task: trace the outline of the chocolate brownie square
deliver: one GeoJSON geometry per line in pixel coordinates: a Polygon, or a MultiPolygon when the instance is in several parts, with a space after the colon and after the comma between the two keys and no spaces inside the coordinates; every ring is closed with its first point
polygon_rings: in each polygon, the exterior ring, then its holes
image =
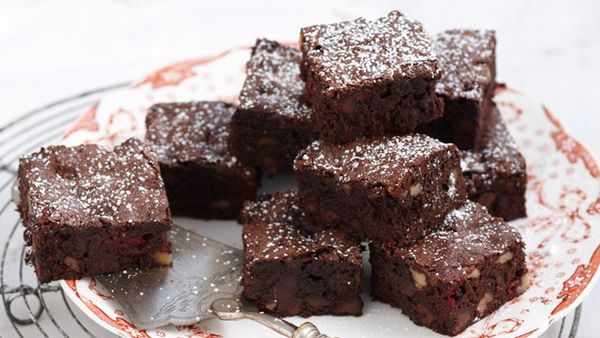
{"type": "Polygon", "coordinates": [[[33,265],[40,283],[63,279],[74,279],[132,268],[145,268],[170,264],[169,247],[167,232],[172,226],[172,219],[156,156],[142,141],[130,139],[110,151],[96,145],[82,145],[74,147],[52,146],[21,158],[18,171],[18,178],[20,199],[18,206],[25,229],[24,235],[27,245],[31,247],[26,260],[33,265]]]}
{"type": "Polygon", "coordinates": [[[526,163],[524,158],[517,148],[498,110],[494,107],[489,113],[487,120],[483,138],[483,149],[477,152],[469,151],[462,151],[461,167],[467,186],[469,198],[487,207],[490,214],[502,218],[507,221],[526,216],[526,190],[527,180],[526,163]]]}
{"type": "Polygon", "coordinates": [[[433,233],[411,246],[403,247],[393,242],[370,243],[370,259],[372,270],[372,295],[379,300],[400,308],[417,325],[425,326],[445,335],[455,335],[461,332],[474,322],[486,316],[525,291],[529,285],[525,259],[524,244],[518,231],[500,219],[490,216],[484,207],[468,200],[463,206],[449,213],[443,222],[443,230],[433,233]]]}
{"type": "Polygon", "coordinates": [[[247,76],[239,97],[239,105],[231,120],[231,134],[230,138],[231,152],[245,164],[271,173],[292,172],[292,166],[295,155],[318,137],[312,122],[313,111],[304,99],[304,82],[300,77],[299,63],[302,55],[299,50],[265,39],[260,39],[256,43],[246,70],[247,76]]]}
{"type": "Polygon", "coordinates": [[[361,18],[354,20],[325,25],[319,25],[301,28],[300,45],[303,55],[301,66],[308,98],[313,106],[315,120],[323,140],[342,144],[359,138],[413,132],[418,124],[429,122],[441,116],[443,112],[443,101],[435,95],[435,85],[440,76],[431,40],[424,31],[421,24],[406,17],[398,11],[392,11],[387,16],[371,21],[361,18]]]}
{"type": "Polygon", "coordinates": [[[494,31],[484,30],[449,30],[436,35],[434,42],[434,48],[438,56],[442,76],[436,87],[437,94],[444,99],[444,115],[439,119],[417,128],[422,132],[446,142],[454,143],[461,149],[469,149],[478,150],[482,148],[482,139],[485,119],[492,105],[492,99],[495,86],[495,53],[496,41],[494,31]]]}
{"type": "Polygon", "coordinates": [[[305,231],[312,232],[329,228],[340,228],[359,240],[387,240],[393,238],[408,245],[437,227],[447,212],[462,204],[466,198],[465,184],[460,171],[460,153],[454,144],[447,144],[421,134],[411,134],[406,136],[382,137],[351,142],[343,145],[327,144],[316,142],[299,153],[295,161],[296,176],[300,204],[306,214],[307,221],[301,225],[305,231]]]}
{"type": "Polygon", "coordinates": [[[204,219],[233,219],[237,218],[245,200],[255,199],[259,183],[259,177],[254,168],[242,164],[230,152],[228,147],[229,135],[228,125],[236,107],[227,103],[215,101],[204,101],[200,102],[174,103],[162,103],[154,105],[150,108],[146,120],[147,131],[146,138],[157,155],[171,207],[175,216],[186,216],[204,219]]]}
{"type": "Polygon", "coordinates": [[[272,196],[263,196],[260,201],[247,203],[243,211],[244,228],[243,232],[244,252],[245,258],[242,284],[244,288],[243,294],[248,299],[255,302],[261,310],[273,313],[279,316],[342,315],[361,315],[362,311],[361,289],[362,259],[360,245],[347,237],[344,233],[333,230],[322,231],[310,236],[301,233],[296,225],[303,220],[297,204],[297,193],[293,190],[285,190],[272,196]]]}

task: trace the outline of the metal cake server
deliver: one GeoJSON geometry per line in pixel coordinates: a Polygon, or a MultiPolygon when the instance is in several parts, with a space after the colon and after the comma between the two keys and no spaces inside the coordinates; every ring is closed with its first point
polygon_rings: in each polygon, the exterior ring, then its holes
{"type": "Polygon", "coordinates": [[[168,236],[172,247],[172,267],[157,268],[144,270],[132,269],[95,277],[111,295],[123,308],[130,320],[139,328],[146,329],[172,324],[177,325],[189,325],[213,317],[210,306],[214,300],[222,298],[238,299],[241,295],[241,287],[242,251],[174,225],[168,236]]]}
{"type": "Polygon", "coordinates": [[[329,338],[329,336],[320,333],[316,326],[309,322],[302,323],[299,327],[282,319],[259,312],[248,311],[244,310],[238,301],[230,298],[222,298],[214,301],[211,306],[213,312],[220,320],[231,320],[250,319],[262,324],[287,337],[300,338],[329,338]]]}

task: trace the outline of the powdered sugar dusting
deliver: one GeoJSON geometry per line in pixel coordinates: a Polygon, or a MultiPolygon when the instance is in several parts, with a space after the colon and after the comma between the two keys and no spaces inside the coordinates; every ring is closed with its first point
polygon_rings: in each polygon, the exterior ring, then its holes
{"type": "Polygon", "coordinates": [[[481,264],[488,257],[501,254],[510,249],[515,250],[523,250],[522,240],[518,231],[513,227],[499,218],[491,217],[484,206],[468,201],[463,206],[448,213],[442,224],[442,230],[429,235],[416,244],[408,248],[400,249],[401,255],[408,259],[415,260],[416,264],[434,273],[438,278],[447,281],[462,277],[469,271],[468,267],[481,264]]]}
{"type": "Polygon", "coordinates": [[[461,168],[467,179],[467,184],[473,186],[471,189],[476,189],[475,185],[482,184],[484,188],[490,188],[495,184],[499,177],[510,177],[512,176],[526,178],[526,165],[525,160],[517,148],[513,139],[509,133],[505,124],[496,108],[490,111],[483,137],[484,148],[480,152],[468,151],[462,151],[461,162],[461,168]]]}
{"type": "Polygon", "coordinates": [[[449,30],[436,35],[434,42],[434,48],[439,60],[442,76],[436,87],[438,94],[444,95],[454,98],[463,98],[475,100],[483,100],[486,90],[494,83],[495,61],[495,32],[487,30],[449,30]]]}
{"type": "Polygon", "coordinates": [[[271,198],[249,203],[243,210],[243,215],[245,223],[243,236],[245,249],[246,263],[253,263],[257,261],[285,259],[313,255],[317,256],[326,253],[333,253],[344,260],[350,260],[356,264],[361,264],[361,254],[360,247],[339,231],[333,230],[325,230],[310,236],[301,233],[296,226],[297,222],[301,222],[302,213],[297,204],[297,193],[293,190],[287,190],[278,193],[271,198]]]}
{"type": "Polygon", "coordinates": [[[227,142],[229,138],[228,124],[235,110],[235,106],[223,102],[213,101],[204,101],[200,102],[174,103],[156,104],[150,108],[147,118],[147,131],[146,138],[151,144],[160,162],[168,164],[180,162],[194,162],[219,164],[231,167],[240,165],[235,157],[229,153],[227,142]]]}
{"type": "Polygon", "coordinates": [[[301,48],[303,52],[304,66],[319,78],[319,82],[327,84],[325,90],[336,90],[350,86],[360,86],[363,81],[378,81],[403,77],[411,78],[415,77],[438,78],[438,67],[431,40],[425,33],[420,23],[409,19],[397,11],[392,11],[387,16],[371,21],[361,18],[355,20],[326,25],[319,25],[302,28],[301,33],[301,48]]]}
{"type": "Polygon", "coordinates": [[[340,182],[363,180],[374,182],[390,181],[394,182],[402,180],[404,176],[410,172],[415,164],[425,161],[435,153],[446,150],[448,158],[452,157],[455,151],[455,147],[421,134],[411,134],[406,136],[385,137],[353,142],[343,145],[322,144],[318,141],[313,142],[308,148],[300,152],[295,162],[295,167],[304,166],[316,171],[326,171],[337,177],[340,182]]]}
{"type": "Polygon", "coordinates": [[[458,193],[457,186],[458,175],[456,171],[454,171],[450,173],[448,183],[448,189],[447,193],[450,198],[452,199],[456,197],[458,193]]]}
{"type": "Polygon", "coordinates": [[[299,50],[281,45],[277,42],[264,39],[259,39],[256,44],[246,70],[247,76],[239,97],[240,109],[247,110],[262,111],[280,115],[284,117],[310,121],[312,114],[312,108],[303,100],[305,82],[300,78],[300,66],[301,54],[299,50]]]}
{"type": "Polygon", "coordinates": [[[101,226],[107,222],[116,225],[123,225],[135,222],[171,222],[167,199],[155,156],[145,144],[135,139],[131,139],[109,151],[96,145],[82,145],[74,147],[52,146],[22,158],[20,164],[22,185],[28,189],[24,207],[27,217],[33,225],[40,224],[59,224],[63,226],[101,226]]]}

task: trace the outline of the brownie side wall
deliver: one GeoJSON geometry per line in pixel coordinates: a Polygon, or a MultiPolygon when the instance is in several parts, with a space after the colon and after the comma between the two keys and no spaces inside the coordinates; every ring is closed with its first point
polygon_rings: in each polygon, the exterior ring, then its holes
{"type": "Polygon", "coordinates": [[[321,132],[320,136],[323,140],[336,143],[345,143],[363,137],[370,137],[384,135],[398,135],[413,132],[418,124],[429,122],[440,117],[443,112],[443,101],[435,95],[435,80],[422,78],[408,79],[399,79],[392,81],[376,83],[367,87],[327,93],[317,79],[311,72],[307,72],[307,95],[309,100],[313,105],[315,121],[317,126],[321,132]]]}
{"type": "Polygon", "coordinates": [[[72,228],[64,227],[60,228],[54,225],[42,225],[28,232],[29,241],[31,245],[31,251],[28,256],[28,260],[33,264],[40,283],[63,279],[74,279],[118,271],[129,268],[145,268],[170,264],[166,258],[153,256],[159,252],[170,252],[167,236],[169,225],[156,223],[148,223],[129,226],[120,226],[88,227],[72,228]]]}
{"type": "Polygon", "coordinates": [[[203,219],[237,219],[242,208],[245,200],[255,200],[259,182],[255,173],[249,176],[244,175],[241,168],[232,168],[204,166],[192,163],[161,166],[161,172],[172,212],[176,216],[186,216],[203,219]]]}
{"type": "Polygon", "coordinates": [[[339,258],[328,261],[316,256],[265,262],[260,262],[245,265],[243,284],[245,297],[255,302],[260,310],[280,316],[292,316],[297,315],[305,317],[313,315],[352,315],[357,316],[362,314],[362,301],[360,297],[362,269],[359,265],[339,261],[339,258]]]}
{"type": "MultiPolygon", "coordinates": [[[[23,224],[26,228],[24,235],[27,233],[30,222],[29,217],[29,212],[28,193],[30,190],[27,180],[23,179],[25,176],[26,170],[20,161],[20,164],[18,170],[18,178],[19,198],[20,200],[17,206],[17,208],[20,214],[21,218],[23,224]]],[[[30,245],[30,243],[27,244],[30,245]]]]}
{"type": "Polygon", "coordinates": [[[299,202],[306,214],[306,221],[302,225],[304,231],[311,232],[331,228],[340,228],[356,239],[382,241],[393,239],[404,245],[410,244],[426,235],[437,227],[447,212],[462,204],[466,198],[466,190],[464,181],[460,172],[458,151],[453,151],[451,158],[447,158],[447,151],[443,150],[426,159],[412,169],[414,176],[406,179],[401,187],[394,187],[396,191],[404,191],[404,194],[391,195],[390,189],[377,184],[371,185],[361,181],[342,183],[322,172],[315,172],[309,168],[301,167],[297,168],[296,175],[298,186],[299,202]],[[449,192],[451,173],[455,178],[454,193],[449,192]],[[421,187],[414,197],[407,192],[415,186],[421,187]],[[439,170],[429,171],[424,167],[430,163],[439,170]]]}
{"type": "Polygon", "coordinates": [[[491,313],[508,301],[519,295],[518,289],[523,275],[527,273],[522,245],[515,244],[510,249],[514,255],[512,259],[505,263],[497,263],[500,254],[488,256],[483,262],[475,266],[480,272],[479,278],[467,278],[452,284],[445,283],[438,280],[434,283],[435,277],[435,272],[427,272],[415,265],[414,261],[406,261],[390,252],[389,249],[378,247],[374,245],[370,246],[371,254],[370,259],[372,270],[372,295],[376,299],[401,309],[414,322],[418,325],[428,327],[437,332],[448,335],[455,335],[465,330],[468,326],[491,313]],[[427,285],[420,289],[416,287],[415,283],[411,276],[411,269],[427,275],[427,285]],[[483,301],[487,292],[490,298],[488,302],[483,301]]]}
{"type": "MultiPolygon", "coordinates": [[[[487,115],[494,105],[492,101],[496,86],[495,79],[495,56],[491,58],[490,67],[490,82],[481,86],[484,86],[483,95],[476,99],[471,99],[463,97],[452,97],[445,95],[440,95],[444,101],[444,113],[440,118],[429,123],[419,126],[418,130],[421,132],[445,142],[456,144],[461,150],[469,150],[480,151],[484,146],[483,137],[487,115]]],[[[465,90],[469,90],[470,84],[464,82],[465,90]]]]}
{"type": "Polygon", "coordinates": [[[486,173],[478,173],[468,172],[463,174],[468,187],[469,199],[485,206],[491,215],[502,218],[506,221],[517,219],[522,217],[526,217],[526,183],[527,179],[525,174],[511,175],[505,174],[491,177],[486,173]]]}
{"type": "Polygon", "coordinates": [[[317,134],[310,130],[308,125],[298,122],[287,121],[282,117],[260,111],[238,109],[232,118],[230,126],[230,150],[243,164],[261,169],[270,173],[291,173],[293,161],[297,153],[317,138],[317,134]]]}
{"type": "Polygon", "coordinates": [[[418,131],[440,140],[441,141],[455,144],[461,149],[473,149],[481,147],[481,142],[483,123],[482,113],[478,104],[476,101],[463,99],[454,100],[445,98],[444,103],[444,107],[445,111],[443,117],[427,124],[419,126],[418,131]]]}

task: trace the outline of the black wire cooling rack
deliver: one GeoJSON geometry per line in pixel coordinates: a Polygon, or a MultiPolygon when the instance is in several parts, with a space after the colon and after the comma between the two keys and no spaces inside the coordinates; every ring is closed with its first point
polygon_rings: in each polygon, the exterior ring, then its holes
{"type": "Polygon", "coordinates": [[[124,87],[128,84],[124,83],[93,90],[47,104],[24,115],[20,118],[0,128],[0,248],[1,252],[0,271],[0,291],[4,306],[0,311],[0,337],[94,337],[105,334],[97,325],[90,325],[90,321],[68,302],[62,289],[57,283],[39,284],[31,267],[24,264],[25,247],[23,237],[23,231],[18,215],[12,202],[12,189],[16,176],[19,157],[40,147],[57,141],[67,128],[71,124],[84,112],[97,102],[104,93],[124,87]]]}
{"type": "MultiPolygon", "coordinates": [[[[83,314],[68,301],[62,289],[57,283],[39,284],[31,267],[24,264],[25,249],[23,237],[23,231],[18,215],[12,202],[12,189],[16,176],[19,156],[35,150],[42,146],[56,142],[65,131],[82,113],[86,111],[106,93],[125,87],[129,83],[122,83],[88,91],[56,101],[31,111],[14,121],[0,128],[0,248],[1,252],[0,271],[0,292],[4,306],[0,311],[0,338],[15,337],[85,337],[110,336],[83,314]]],[[[581,304],[572,315],[562,319],[559,326],[554,326],[548,334],[550,338],[576,337],[581,311],[581,304]]]]}

